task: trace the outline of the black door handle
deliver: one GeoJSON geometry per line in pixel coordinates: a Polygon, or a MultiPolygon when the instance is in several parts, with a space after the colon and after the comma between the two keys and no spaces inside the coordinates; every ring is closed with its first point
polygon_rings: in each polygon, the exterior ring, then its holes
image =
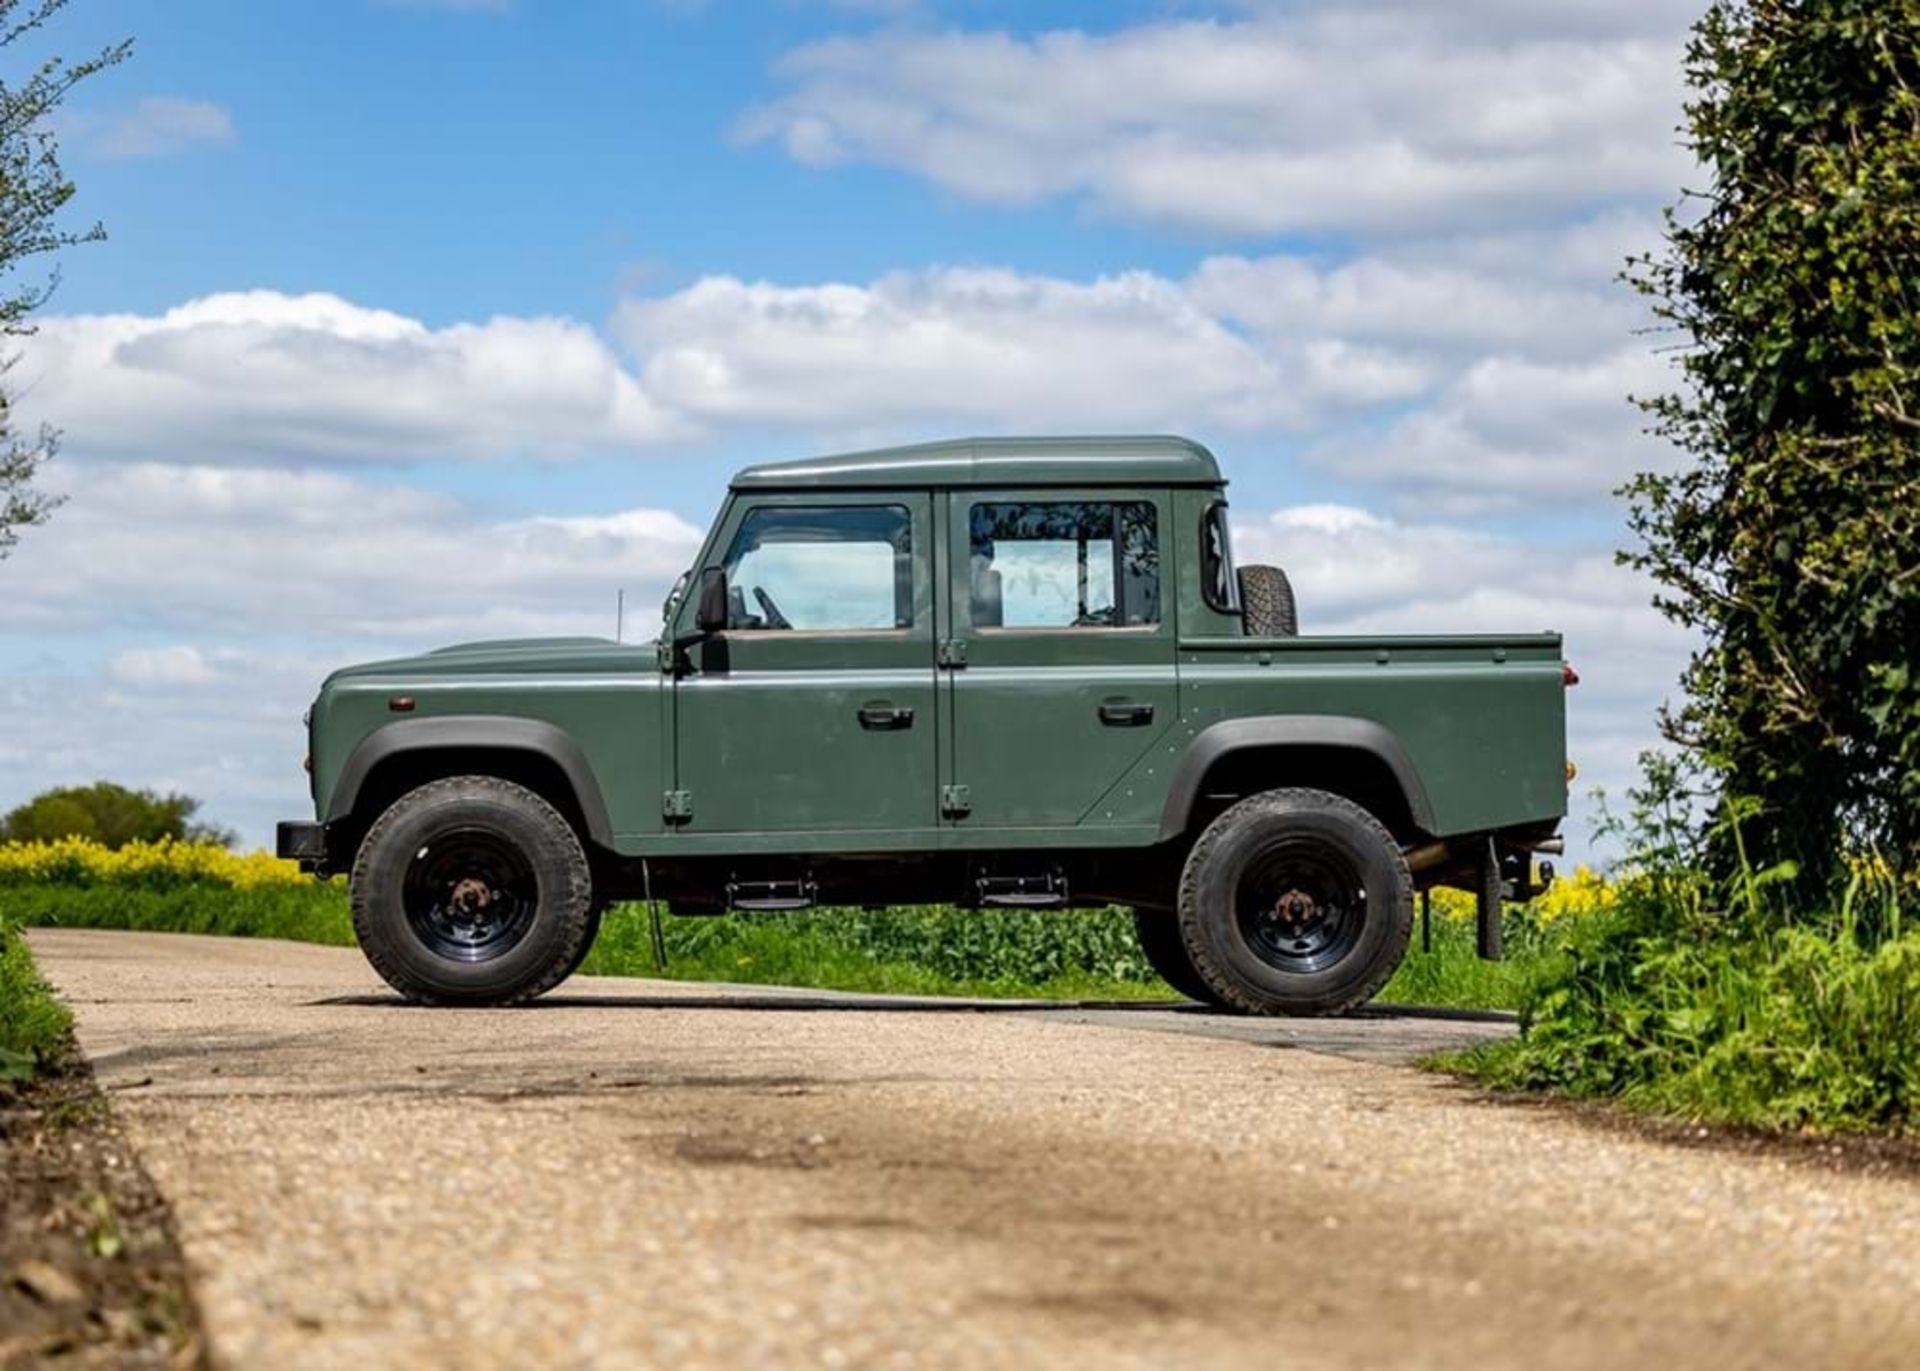
{"type": "Polygon", "coordinates": [[[861,728],[873,731],[892,731],[910,728],[913,724],[914,712],[912,708],[899,708],[881,704],[863,706],[858,712],[861,728]]]}
{"type": "Polygon", "coordinates": [[[1145,704],[1124,700],[1108,700],[1100,704],[1098,714],[1103,725],[1118,727],[1136,727],[1150,724],[1154,718],[1155,708],[1152,704],[1145,704]]]}

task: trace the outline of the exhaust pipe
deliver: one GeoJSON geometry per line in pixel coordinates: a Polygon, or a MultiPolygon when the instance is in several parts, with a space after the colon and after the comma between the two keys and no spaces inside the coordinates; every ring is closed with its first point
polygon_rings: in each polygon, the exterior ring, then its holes
{"type": "Polygon", "coordinates": [[[1411,872],[1416,874],[1440,865],[1450,859],[1450,847],[1444,842],[1434,842],[1405,850],[1403,855],[1411,872]]]}

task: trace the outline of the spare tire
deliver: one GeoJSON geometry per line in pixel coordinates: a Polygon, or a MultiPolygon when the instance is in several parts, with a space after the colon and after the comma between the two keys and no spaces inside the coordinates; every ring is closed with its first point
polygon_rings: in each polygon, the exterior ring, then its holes
{"type": "Polygon", "coordinates": [[[1293,590],[1285,572],[1276,566],[1252,565],[1239,569],[1238,576],[1246,635],[1254,637],[1286,637],[1299,636],[1297,613],[1293,590]]]}

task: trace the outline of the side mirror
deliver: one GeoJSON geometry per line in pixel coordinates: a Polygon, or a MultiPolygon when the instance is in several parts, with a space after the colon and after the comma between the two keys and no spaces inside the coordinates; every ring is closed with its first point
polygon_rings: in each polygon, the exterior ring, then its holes
{"type": "Polygon", "coordinates": [[[729,625],[729,590],[726,572],[722,567],[706,568],[701,574],[695,620],[695,627],[703,633],[715,633],[725,631],[729,625]]]}

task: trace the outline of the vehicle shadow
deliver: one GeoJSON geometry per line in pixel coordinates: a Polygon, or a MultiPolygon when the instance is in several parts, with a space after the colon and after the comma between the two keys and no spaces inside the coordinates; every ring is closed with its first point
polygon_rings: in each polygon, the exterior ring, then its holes
{"type": "MultiPolygon", "coordinates": [[[[776,993],[743,989],[740,993],[669,995],[608,995],[589,992],[552,994],[513,1009],[546,1012],[574,1009],[725,1011],[815,1013],[883,1013],[977,1015],[1035,1015],[1081,1013],[1144,1018],[1175,1017],[1245,1023],[1261,1020],[1219,1011],[1192,1001],[1005,1000],[951,999],[795,991],[776,993]]],[[[1510,1024],[1517,1016],[1505,1011],[1376,1003],[1330,1022],[1421,1020],[1510,1024]]],[[[315,1000],[314,1005],[404,1009],[420,1008],[395,994],[355,994],[315,1000]]],[[[1317,1020],[1280,1018],[1268,1022],[1310,1023],[1317,1020]]]]}

